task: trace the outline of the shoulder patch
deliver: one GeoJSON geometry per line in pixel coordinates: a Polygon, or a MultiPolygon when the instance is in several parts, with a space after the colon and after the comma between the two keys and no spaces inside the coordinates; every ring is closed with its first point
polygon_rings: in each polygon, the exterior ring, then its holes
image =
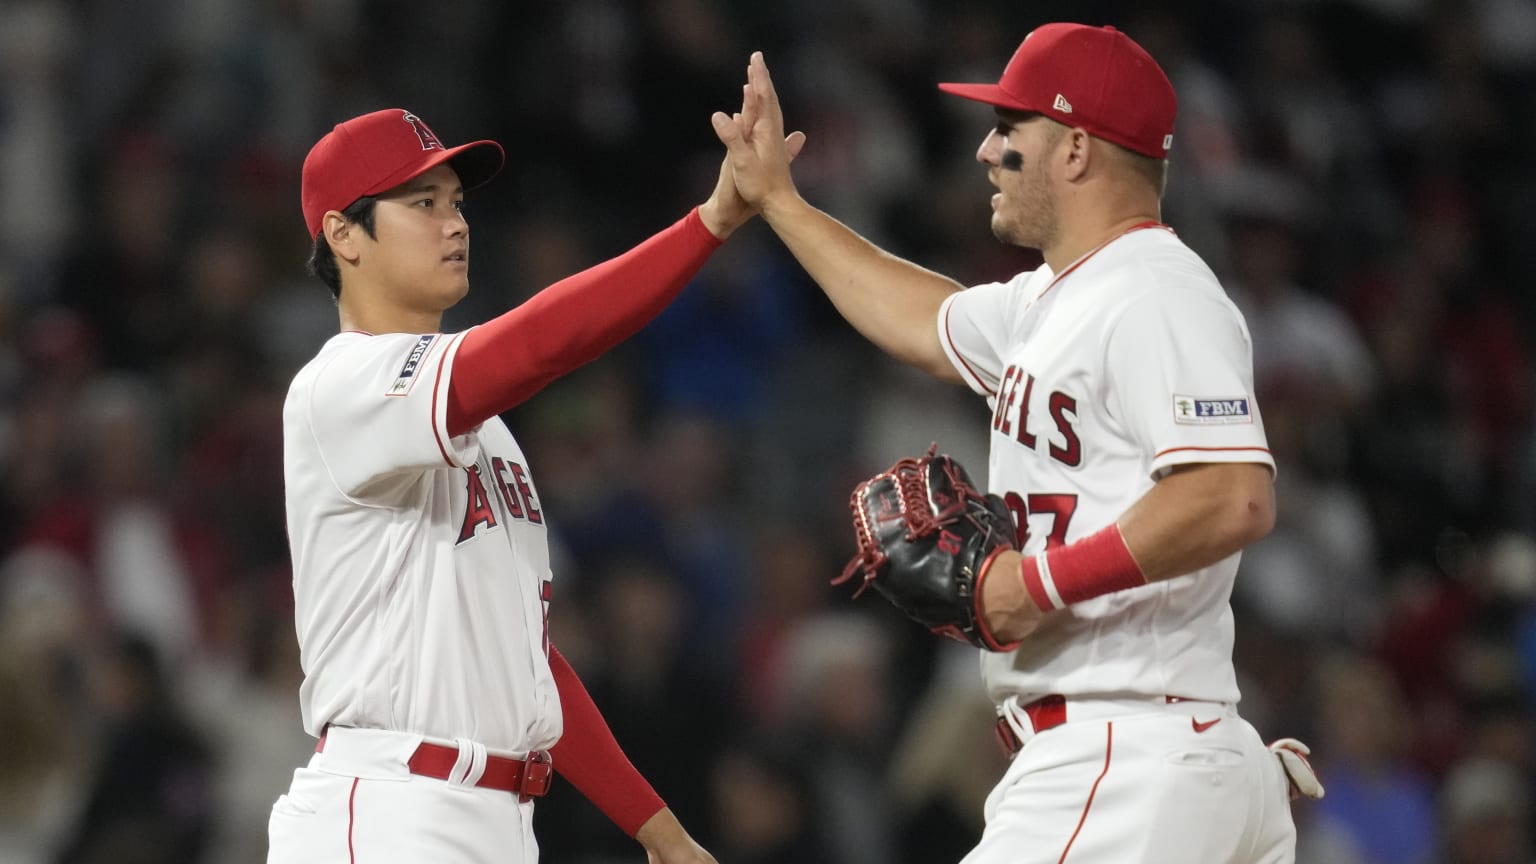
{"type": "Polygon", "coordinates": [[[414,385],[422,361],[428,349],[437,338],[437,334],[427,334],[420,337],[409,353],[398,375],[386,392],[385,396],[403,396],[408,394],[414,385]]]}
{"type": "Polygon", "coordinates": [[[1246,396],[1213,398],[1174,394],[1173,399],[1174,421],[1179,424],[1198,425],[1215,425],[1248,424],[1253,422],[1250,399],[1246,396]]]}

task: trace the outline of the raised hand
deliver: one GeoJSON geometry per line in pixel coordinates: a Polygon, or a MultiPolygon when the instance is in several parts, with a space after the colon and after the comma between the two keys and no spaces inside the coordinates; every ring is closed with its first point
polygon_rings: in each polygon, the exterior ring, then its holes
{"type": "Polygon", "coordinates": [[[748,82],[744,85],[742,111],[731,117],[719,111],[711,117],[717,135],[727,149],[726,162],[732,174],[737,192],[750,206],[760,211],[779,195],[798,195],[788,166],[803,146],[806,137],[798,131],[785,136],[782,110],[771,78],[761,52],[752,52],[748,68],[748,82]]]}
{"type": "MultiPolygon", "coordinates": [[[[746,200],[738,190],[728,157],[722,162],[716,186],[710,197],[700,209],[700,214],[707,228],[719,238],[723,240],[761,211],[759,206],[746,200]]],[[[806,140],[805,134],[796,131],[784,139],[784,148],[791,160],[799,154],[806,140]]],[[[727,118],[728,123],[736,123],[742,115],[738,112],[734,118],[727,118]]],[[[717,113],[718,117],[724,117],[724,113],[717,113]]]]}

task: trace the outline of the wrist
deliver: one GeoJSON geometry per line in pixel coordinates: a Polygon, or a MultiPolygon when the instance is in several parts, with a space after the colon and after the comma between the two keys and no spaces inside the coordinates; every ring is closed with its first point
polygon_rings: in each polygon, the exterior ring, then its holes
{"type": "Polygon", "coordinates": [[[689,837],[669,807],[663,807],[642,824],[634,835],[635,840],[650,852],[658,853],[684,840],[689,837]]]}
{"type": "Polygon", "coordinates": [[[748,210],[733,214],[727,212],[727,208],[719,204],[713,196],[698,206],[696,211],[703,226],[714,238],[717,242],[722,242],[729,238],[734,232],[752,218],[754,214],[748,210]]]}
{"type": "Polygon", "coordinates": [[[764,195],[758,203],[759,213],[771,224],[788,217],[796,208],[807,204],[792,184],[780,190],[772,191],[764,195]]]}
{"type": "Polygon", "coordinates": [[[1010,651],[1039,624],[1042,614],[1025,591],[1020,572],[1026,561],[1019,552],[1005,548],[993,554],[981,568],[976,587],[977,620],[983,639],[993,651],[1010,651]]]}
{"type": "Polygon", "coordinates": [[[1116,523],[1111,523],[1108,527],[1066,546],[1061,546],[1023,561],[1020,570],[1021,580],[1034,606],[1043,611],[1049,611],[1106,594],[1147,584],[1147,580],[1131,553],[1116,523]]]}

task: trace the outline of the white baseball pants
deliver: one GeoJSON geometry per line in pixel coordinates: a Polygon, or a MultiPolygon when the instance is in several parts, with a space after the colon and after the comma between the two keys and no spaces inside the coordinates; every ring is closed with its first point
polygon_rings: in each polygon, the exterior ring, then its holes
{"type": "Polygon", "coordinates": [[[411,864],[424,861],[450,864],[537,864],[538,850],[532,827],[534,805],[509,792],[412,775],[406,762],[421,740],[420,736],[374,730],[332,728],[327,734],[325,750],[314,755],[307,766],[296,770],[290,790],[275,802],[270,818],[268,864],[411,864]]]}
{"type": "Polygon", "coordinates": [[[1167,704],[1160,700],[1066,702],[1067,722],[1034,735],[1022,710],[1012,712],[1025,743],[986,802],[983,838],[961,864],[1292,864],[1295,860],[1295,834],[1284,771],[1253,728],[1228,704],[1185,701],[1167,704]]]}

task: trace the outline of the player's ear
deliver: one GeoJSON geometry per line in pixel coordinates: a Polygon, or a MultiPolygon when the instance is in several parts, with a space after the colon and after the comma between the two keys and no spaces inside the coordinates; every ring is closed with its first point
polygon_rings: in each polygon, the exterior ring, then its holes
{"type": "Polygon", "coordinates": [[[328,244],[336,256],[354,264],[361,255],[356,243],[355,230],[361,227],[346,219],[339,211],[331,210],[323,216],[322,232],[328,244]]]}
{"type": "Polygon", "coordinates": [[[1093,156],[1093,138],[1082,127],[1074,127],[1067,130],[1058,143],[1058,152],[1064,164],[1066,179],[1070,182],[1080,180],[1088,170],[1093,156]]]}

